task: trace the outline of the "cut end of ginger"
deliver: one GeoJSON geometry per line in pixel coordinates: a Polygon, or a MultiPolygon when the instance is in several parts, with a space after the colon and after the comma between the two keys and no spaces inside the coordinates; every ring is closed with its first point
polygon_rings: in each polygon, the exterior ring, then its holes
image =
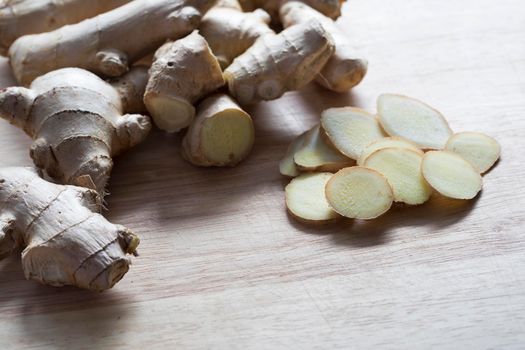
{"type": "Polygon", "coordinates": [[[422,167],[423,175],[427,182],[438,192],[446,197],[457,199],[472,199],[481,191],[482,185],[482,178],[476,169],[467,161],[457,154],[447,151],[428,151],[423,158],[422,167]]]}
{"type": "Polygon", "coordinates": [[[480,173],[484,173],[490,169],[496,163],[500,156],[501,148],[496,140],[482,133],[472,132],[461,132],[453,135],[447,143],[445,149],[458,154],[463,158],[473,165],[476,170],[480,173]]]}
{"type": "Polygon", "coordinates": [[[370,155],[379,150],[387,148],[401,148],[410,149],[415,151],[423,155],[424,153],[416,144],[400,137],[386,137],[379,140],[373,142],[366,147],[361,154],[357,161],[357,165],[364,166],[366,160],[370,155]]]}
{"type": "Polygon", "coordinates": [[[285,155],[279,164],[279,168],[280,172],[283,176],[294,177],[299,176],[300,172],[296,165],[294,161],[294,156],[302,147],[308,132],[305,132],[296,138],[289,146],[287,150],[285,155]]]}
{"type": "Polygon", "coordinates": [[[423,153],[418,150],[403,148],[385,148],[377,151],[372,154],[366,159],[365,166],[370,168],[376,170],[386,177],[393,190],[395,201],[405,203],[411,205],[417,205],[426,202],[430,197],[432,193],[432,188],[428,185],[421,172],[421,165],[423,157],[423,153]]]}
{"type": "Polygon", "coordinates": [[[363,219],[372,219],[377,217],[389,210],[392,205],[394,197],[392,189],[386,178],[381,174],[375,170],[363,167],[349,167],[341,170],[334,175],[328,182],[326,186],[326,198],[331,207],[338,213],[348,218],[363,219]]]}
{"type": "Polygon", "coordinates": [[[290,213],[299,220],[314,223],[321,223],[337,219],[339,216],[329,205],[325,196],[325,186],[332,176],[332,173],[315,173],[311,174],[303,174],[293,179],[285,188],[286,205],[290,213]]]}
{"type": "Polygon", "coordinates": [[[371,114],[361,109],[349,107],[331,108],[326,110],[322,113],[321,124],[326,134],[334,146],[344,155],[352,159],[357,160],[367,145],[377,140],[381,139],[385,136],[376,118],[371,114]]]}
{"type": "Polygon", "coordinates": [[[307,171],[326,171],[333,172],[353,164],[354,161],[345,156],[328,144],[321,134],[322,132],[320,126],[318,125],[308,131],[301,148],[294,154],[294,162],[300,170],[307,171]]]}
{"type": "Polygon", "coordinates": [[[442,150],[453,133],[442,114],[433,108],[418,100],[406,96],[391,94],[384,94],[379,96],[377,103],[377,108],[379,121],[384,130],[391,136],[399,136],[414,142],[422,148],[442,150]]]}
{"type": "Polygon", "coordinates": [[[189,126],[194,118],[196,112],[194,107],[186,101],[175,97],[165,96],[154,94],[146,94],[144,98],[144,102],[156,125],[159,129],[170,132],[177,132],[189,126]]]}

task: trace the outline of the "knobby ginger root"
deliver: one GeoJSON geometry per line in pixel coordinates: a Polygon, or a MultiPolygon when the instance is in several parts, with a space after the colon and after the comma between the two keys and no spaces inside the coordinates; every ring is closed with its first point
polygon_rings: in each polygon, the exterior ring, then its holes
{"type": "Polygon", "coordinates": [[[338,151],[331,145],[327,141],[323,136],[322,131],[318,124],[307,133],[302,146],[295,152],[293,159],[299,170],[306,171],[324,171],[333,172],[349,166],[355,162],[338,151]]]}
{"type": "Polygon", "coordinates": [[[371,114],[359,108],[346,107],[340,108],[331,108],[323,111],[321,119],[321,125],[332,143],[341,153],[352,159],[357,160],[367,145],[374,141],[381,139],[385,136],[375,117],[371,114]]]}
{"type": "Polygon", "coordinates": [[[449,151],[428,151],[423,158],[422,167],[423,175],[427,182],[438,192],[444,196],[456,199],[472,199],[481,191],[482,185],[482,178],[476,169],[467,161],[459,155],[449,151]]]}
{"type": "MultiPolygon", "coordinates": [[[[326,16],[332,19],[338,18],[341,14],[341,7],[346,0],[297,0],[311,7],[326,16]]],[[[262,8],[277,20],[279,12],[279,8],[289,0],[240,0],[239,2],[245,11],[252,11],[258,8],[262,8]]]]}
{"type": "Polygon", "coordinates": [[[109,83],[116,89],[121,98],[123,110],[128,113],[146,113],[147,111],[143,99],[148,81],[149,75],[147,66],[137,65],[132,68],[128,73],[120,77],[112,79],[109,83]]]}
{"type": "Polygon", "coordinates": [[[246,51],[234,60],[224,73],[231,95],[237,99],[241,105],[247,105],[263,100],[272,100],[280,97],[287,91],[299,89],[313,80],[334,52],[334,46],[332,38],[319,21],[311,21],[306,23],[302,23],[288,28],[276,35],[266,35],[260,38],[246,51]]]}
{"type": "Polygon", "coordinates": [[[391,187],[386,178],[381,174],[375,170],[364,167],[355,166],[343,169],[339,171],[330,179],[326,185],[326,198],[330,206],[339,214],[349,218],[362,219],[372,219],[377,217],[389,210],[392,205],[394,199],[394,195],[391,187]]]}
{"type": "Polygon", "coordinates": [[[264,10],[258,9],[252,12],[248,13],[243,12],[239,9],[233,7],[231,3],[223,4],[221,3],[209,10],[202,20],[199,30],[200,34],[205,38],[221,65],[223,69],[227,68],[235,58],[247,50],[260,37],[267,34],[275,34],[269,27],[270,17],[264,10]]]}
{"type": "Polygon", "coordinates": [[[0,258],[7,256],[19,247],[24,247],[22,254],[22,263],[25,276],[51,286],[71,285],[96,291],[102,291],[111,288],[125,275],[129,268],[130,260],[126,255],[135,254],[139,241],[138,237],[125,227],[112,224],[97,212],[100,207],[100,200],[95,191],[79,187],[59,185],[48,182],[40,178],[33,170],[26,168],[0,168],[0,258]]]}
{"type": "Polygon", "coordinates": [[[205,166],[234,166],[246,158],[251,151],[254,141],[254,127],[251,117],[243,110],[237,104],[232,98],[224,94],[219,94],[208,97],[199,104],[197,116],[191,125],[183,141],[183,156],[194,165],[205,166]]]}
{"type": "Polygon", "coordinates": [[[38,76],[57,69],[67,67],[77,67],[87,69],[97,74],[113,77],[122,75],[128,71],[129,65],[153,51],[168,39],[175,40],[188,34],[198,26],[202,15],[213,5],[214,0],[134,0],[127,4],[93,18],[46,33],[23,36],[15,41],[9,50],[9,55],[14,74],[19,83],[27,85],[38,76]]]}
{"type": "Polygon", "coordinates": [[[150,70],[150,76],[144,97],[146,106],[157,126],[161,129],[171,132],[178,131],[189,126],[195,115],[194,102],[224,85],[224,81],[219,63],[211,51],[204,38],[196,31],[182,39],[167,43],[160,47],[155,54],[154,61],[150,70]]]}
{"type": "Polygon", "coordinates": [[[325,186],[332,176],[332,173],[316,173],[312,174],[304,174],[295,178],[286,186],[285,191],[286,205],[290,213],[299,220],[311,223],[320,223],[336,220],[339,216],[334,210],[330,208],[325,196],[325,186]]]}
{"type": "Polygon", "coordinates": [[[379,121],[384,130],[391,136],[399,136],[416,143],[422,148],[429,149],[443,149],[446,143],[452,134],[452,131],[447,122],[441,113],[424,103],[415,99],[405,96],[393,94],[384,94],[379,96],[377,103],[377,108],[379,121]]]}
{"type": "Polygon", "coordinates": [[[357,165],[363,166],[366,160],[370,155],[379,150],[387,148],[404,148],[416,151],[422,155],[425,153],[414,143],[399,137],[385,137],[369,144],[362,152],[357,161],[357,165]]]}
{"type": "Polygon", "coordinates": [[[25,1],[8,1],[0,5],[0,48],[0,54],[5,55],[11,44],[18,38],[25,35],[41,33],[54,30],[68,24],[73,24],[113,9],[131,1],[129,0],[43,0],[35,1],[33,0],[25,1]]]}
{"type": "Polygon", "coordinates": [[[280,11],[280,17],[284,27],[288,27],[296,24],[314,20],[319,21],[331,35],[334,41],[336,47],[335,52],[317,76],[316,82],[328,89],[337,92],[344,92],[349,90],[361,82],[367,72],[368,62],[363,59],[355,57],[354,52],[347,39],[347,34],[340,30],[333,20],[300,1],[288,1],[281,6],[280,11]]]}
{"type": "Polygon", "coordinates": [[[379,172],[386,177],[393,190],[395,201],[411,205],[418,205],[427,201],[430,197],[432,193],[432,188],[428,185],[421,172],[421,165],[423,157],[423,152],[405,148],[384,148],[373,153],[366,158],[364,165],[379,172]]]}
{"type": "Polygon", "coordinates": [[[492,167],[500,157],[501,148],[496,140],[484,134],[475,132],[462,132],[453,135],[447,142],[445,149],[458,154],[473,165],[479,173],[484,173],[492,167]]]}
{"type": "MultiPolygon", "coordinates": [[[[76,68],[66,68],[49,73],[34,80],[30,88],[12,87],[0,91],[0,117],[21,128],[34,140],[30,151],[30,155],[36,166],[58,182],[95,188],[99,193],[103,193],[113,165],[112,157],[143,141],[151,129],[149,117],[137,114],[124,114],[123,101],[129,106],[134,106],[140,103],[132,102],[135,91],[140,91],[144,87],[124,88],[117,89],[90,72],[76,68]],[[129,92],[132,96],[118,95],[129,92]]],[[[128,84],[144,82],[145,78],[134,80],[128,80],[128,84]]],[[[114,81],[115,86],[123,85],[114,81]]]]}

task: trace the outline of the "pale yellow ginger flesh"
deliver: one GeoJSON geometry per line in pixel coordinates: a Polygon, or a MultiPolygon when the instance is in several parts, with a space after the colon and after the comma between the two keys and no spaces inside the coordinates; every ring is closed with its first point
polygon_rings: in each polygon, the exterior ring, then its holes
{"type": "Polygon", "coordinates": [[[369,144],[363,151],[359,157],[357,161],[357,165],[363,166],[366,160],[370,155],[379,150],[386,148],[403,148],[413,150],[423,155],[424,153],[416,144],[405,139],[398,137],[385,137],[369,144]]]}
{"type": "Polygon", "coordinates": [[[379,121],[384,130],[391,136],[399,136],[409,140],[415,143],[422,148],[427,149],[435,149],[440,150],[444,149],[446,143],[452,134],[452,131],[442,114],[433,108],[418,100],[406,96],[391,94],[381,94],[377,101],[377,109],[379,121]]]}
{"type": "Polygon", "coordinates": [[[334,172],[343,168],[354,164],[355,162],[342,154],[329,144],[322,135],[321,127],[317,125],[307,132],[303,145],[294,155],[294,161],[298,168],[303,171],[323,171],[334,172]]]}
{"type": "Polygon", "coordinates": [[[0,54],[5,55],[11,44],[18,38],[24,35],[40,33],[51,31],[68,24],[72,24],[108,11],[129,2],[131,0],[63,0],[59,1],[53,0],[28,0],[20,1],[4,0],[0,5],[0,54]]]}
{"type": "Polygon", "coordinates": [[[272,29],[268,26],[270,22],[270,17],[263,9],[257,9],[252,12],[247,13],[234,6],[237,1],[233,0],[231,2],[219,3],[215,6],[205,15],[199,28],[199,32],[206,40],[223,69],[227,68],[233,60],[247,50],[258,38],[268,34],[275,34],[272,29]]]}
{"type": "Polygon", "coordinates": [[[302,147],[309,132],[305,132],[294,139],[287,149],[286,153],[282,160],[280,161],[279,166],[280,174],[286,176],[291,177],[295,177],[299,175],[300,171],[297,166],[294,160],[295,155],[302,147]]]}
{"type": "Polygon", "coordinates": [[[320,223],[336,219],[340,216],[330,208],[325,196],[325,188],[332,175],[331,173],[315,173],[313,174],[303,174],[295,178],[286,186],[285,191],[286,205],[289,211],[292,215],[300,220],[315,223],[320,223]]]}
{"type": "Polygon", "coordinates": [[[203,37],[195,31],[182,39],[164,44],[156,51],[144,97],[144,102],[158,128],[170,132],[178,131],[189,126],[195,116],[195,109],[193,105],[201,98],[213,92],[225,84],[219,63],[203,37]]]}
{"type": "Polygon", "coordinates": [[[423,158],[422,167],[423,176],[426,180],[437,192],[446,197],[457,199],[472,199],[482,190],[482,179],[478,171],[467,161],[457,154],[447,151],[428,151],[423,158]]]}
{"type": "Polygon", "coordinates": [[[481,133],[473,132],[461,132],[453,135],[448,141],[445,148],[447,150],[458,154],[473,165],[476,170],[480,173],[484,173],[487,171],[496,163],[500,156],[501,148],[498,142],[490,136],[481,133]]]}
{"type": "Polygon", "coordinates": [[[327,200],[330,206],[339,214],[349,218],[360,219],[373,219],[383,214],[391,208],[394,199],[393,190],[385,177],[375,170],[364,167],[355,166],[343,169],[338,172],[328,181],[325,191],[327,200]]]}
{"type": "Polygon", "coordinates": [[[421,166],[423,155],[421,151],[404,148],[384,148],[372,153],[366,160],[364,165],[379,172],[386,177],[393,190],[394,196],[394,201],[412,205],[418,205],[427,201],[430,197],[433,191],[424,178],[421,171],[421,166]]]}
{"type": "Polygon", "coordinates": [[[275,35],[271,34],[262,36],[247,50],[235,59],[232,63],[224,72],[224,76],[228,84],[229,92],[242,105],[248,105],[263,100],[272,100],[281,97],[285,92],[300,89],[313,80],[334,52],[333,40],[322,24],[314,20],[290,27],[275,35]]]}
{"type": "Polygon", "coordinates": [[[375,117],[371,114],[363,110],[351,107],[345,107],[341,108],[333,108],[325,110],[322,114],[321,122],[322,127],[332,143],[341,153],[352,159],[357,160],[367,146],[374,141],[384,138],[385,135],[375,117]]]}
{"type": "Polygon", "coordinates": [[[16,40],[9,50],[10,63],[16,78],[20,84],[27,86],[37,77],[54,70],[67,67],[76,67],[85,69],[100,75],[112,77],[121,76],[129,70],[129,66],[162,45],[167,40],[175,40],[187,35],[197,28],[203,15],[214,4],[215,0],[135,0],[113,10],[75,24],[62,27],[50,32],[23,36],[16,40]]]}
{"type": "Polygon", "coordinates": [[[232,98],[224,94],[218,94],[207,98],[199,104],[197,116],[191,125],[183,141],[183,156],[193,164],[201,166],[235,166],[249,155],[254,143],[254,126],[251,118],[245,111],[240,108],[232,98]]]}
{"type": "Polygon", "coordinates": [[[126,114],[125,108],[134,109],[141,109],[140,92],[144,90],[146,72],[142,67],[129,72],[130,77],[124,76],[121,81],[115,81],[111,85],[88,71],[76,68],[64,68],[47,74],[34,80],[30,88],[12,87],[0,91],[0,117],[21,128],[34,140],[30,150],[30,155],[36,166],[56,181],[63,184],[80,185],[96,189],[99,193],[103,195],[113,164],[112,158],[143,141],[151,129],[150,117],[139,114],[126,114]]]}
{"type": "Polygon", "coordinates": [[[95,291],[101,291],[111,288],[128,272],[130,262],[126,254],[135,254],[139,241],[138,237],[125,227],[108,222],[103,216],[97,213],[100,208],[101,201],[96,192],[85,188],[53,184],[42,179],[30,168],[0,168],[0,248],[0,258],[4,258],[19,248],[24,248],[22,255],[23,270],[26,277],[51,286],[71,285],[95,291]]]}
{"type": "Polygon", "coordinates": [[[348,40],[348,35],[339,28],[332,19],[326,16],[300,1],[287,1],[280,7],[280,18],[285,28],[301,23],[307,22],[313,20],[318,20],[332,36],[336,49],[334,53],[320,72],[316,78],[316,82],[330,90],[338,92],[344,92],[349,90],[361,82],[367,72],[368,63],[366,60],[356,57],[355,53],[348,40]]]}

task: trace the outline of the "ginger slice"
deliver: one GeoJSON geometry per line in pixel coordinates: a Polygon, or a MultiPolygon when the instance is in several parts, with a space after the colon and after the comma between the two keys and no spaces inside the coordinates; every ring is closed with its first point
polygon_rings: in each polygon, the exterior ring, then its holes
{"type": "Polygon", "coordinates": [[[357,160],[367,145],[377,140],[382,139],[385,135],[375,117],[371,114],[361,109],[350,107],[345,107],[341,108],[332,108],[325,110],[322,114],[321,123],[322,127],[332,143],[341,153],[352,159],[357,160]]]}
{"type": "Polygon", "coordinates": [[[328,144],[321,134],[321,130],[319,124],[307,132],[303,145],[294,155],[294,162],[301,170],[310,171],[335,171],[353,165],[354,161],[345,156],[328,144]]]}
{"type": "Polygon", "coordinates": [[[453,135],[448,141],[445,147],[445,149],[458,154],[473,165],[479,173],[484,173],[492,167],[500,157],[501,147],[495,139],[484,134],[475,132],[462,132],[453,135]]]}
{"type": "Polygon", "coordinates": [[[308,133],[308,131],[300,135],[295,139],[292,142],[289,146],[283,159],[280,161],[279,166],[280,173],[285,176],[294,177],[298,176],[300,174],[300,170],[298,169],[296,164],[294,161],[294,156],[302,147],[304,143],[306,137],[308,133]]]}
{"type": "Polygon", "coordinates": [[[370,144],[365,148],[360,156],[357,161],[357,165],[363,166],[367,158],[373,153],[381,149],[394,147],[397,148],[404,148],[413,150],[418,152],[422,155],[424,154],[416,144],[414,143],[399,137],[385,137],[385,138],[375,141],[370,144]]]}
{"type": "Polygon", "coordinates": [[[444,196],[456,199],[472,199],[478,194],[482,187],[482,178],[475,168],[467,161],[460,156],[449,151],[428,151],[423,158],[422,167],[423,175],[427,182],[438,192],[444,196]]]}
{"type": "Polygon", "coordinates": [[[286,186],[285,191],[286,205],[290,213],[297,218],[309,222],[323,222],[337,219],[339,216],[335,211],[331,209],[325,197],[325,186],[332,176],[332,173],[314,173],[310,174],[303,174],[295,178],[286,186]]]}
{"type": "Polygon", "coordinates": [[[377,108],[379,121],[384,130],[391,136],[399,136],[414,142],[422,148],[443,150],[452,132],[447,122],[441,113],[421,101],[406,96],[391,94],[381,94],[377,101],[377,108]]]}
{"type": "Polygon", "coordinates": [[[421,173],[421,165],[423,157],[423,151],[404,148],[385,148],[372,153],[366,160],[364,165],[379,172],[386,177],[394,192],[394,201],[401,202],[411,205],[417,205],[426,202],[430,197],[432,193],[432,189],[428,184],[421,173]]]}
{"type": "Polygon", "coordinates": [[[336,173],[327,183],[325,192],[327,201],[336,212],[346,217],[360,219],[372,219],[377,217],[388,211],[392,205],[394,198],[393,190],[385,177],[375,170],[364,167],[357,166],[343,169],[336,173]]]}

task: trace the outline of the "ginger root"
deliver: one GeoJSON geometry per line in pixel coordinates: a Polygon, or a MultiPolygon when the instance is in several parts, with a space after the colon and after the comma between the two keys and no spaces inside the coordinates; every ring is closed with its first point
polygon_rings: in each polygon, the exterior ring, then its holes
{"type": "Polygon", "coordinates": [[[347,40],[347,34],[341,31],[332,19],[326,16],[307,5],[299,1],[288,1],[281,6],[280,11],[281,22],[285,28],[297,24],[315,20],[320,22],[332,36],[336,48],[335,52],[317,76],[316,82],[326,88],[336,92],[346,92],[361,82],[367,72],[368,62],[364,59],[354,57],[354,51],[347,40]]]}
{"type": "Polygon", "coordinates": [[[128,272],[130,262],[126,254],[135,254],[139,241],[138,237],[125,227],[108,222],[103,216],[97,213],[100,208],[100,199],[95,191],[79,187],[53,184],[42,179],[30,168],[0,168],[0,258],[7,256],[19,247],[25,247],[22,253],[22,262],[24,273],[27,279],[32,279],[51,286],[71,285],[96,291],[102,291],[111,288],[128,272]]]}
{"type": "Polygon", "coordinates": [[[127,72],[130,64],[140,59],[160,46],[168,39],[175,40],[188,34],[199,25],[201,17],[213,4],[215,0],[134,0],[127,4],[93,18],[46,33],[23,36],[15,41],[9,50],[10,61],[15,76],[19,83],[26,86],[37,77],[51,71],[66,67],[75,67],[87,69],[97,74],[112,77],[120,76],[127,72]]]}
{"type": "Polygon", "coordinates": [[[131,1],[129,0],[43,0],[35,1],[33,0],[25,1],[7,1],[0,5],[0,48],[0,54],[5,55],[11,44],[18,38],[25,35],[41,33],[54,30],[68,24],[72,24],[77,23],[83,20],[111,10],[131,1]]]}
{"type": "Polygon", "coordinates": [[[178,131],[189,126],[195,115],[195,109],[193,105],[201,98],[224,85],[224,81],[219,63],[211,51],[204,38],[195,31],[183,39],[167,43],[160,47],[155,54],[154,61],[150,69],[150,76],[144,97],[145,104],[155,123],[160,129],[172,132],[178,131]]]}
{"type": "MultiPolygon", "coordinates": [[[[127,106],[134,106],[140,103],[132,102],[135,92],[144,88],[139,86],[125,89],[117,89],[90,72],[76,68],[65,68],[47,74],[34,80],[29,89],[21,87],[12,87],[0,91],[0,117],[21,128],[34,140],[30,151],[30,155],[36,166],[58,182],[65,184],[80,185],[93,188],[103,195],[113,164],[112,157],[143,141],[151,129],[149,117],[137,114],[124,114],[123,100],[127,106]]],[[[128,85],[134,82],[146,82],[142,79],[128,80],[128,85]]],[[[115,86],[122,86],[117,80],[115,86]]],[[[133,70],[128,74],[136,74],[133,70]]]]}
{"type": "Polygon", "coordinates": [[[322,24],[315,20],[289,27],[277,35],[266,35],[260,38],[250,48],[237,58],[233,62],[224,72],[224,76],[228,84],[230,94],[238,100],[241,105],[248,105],[263,100],[271,100],[279,98],[287,91],[299,89],[312,81],[333,54],[334,50],[333,40],[322,24]]]}
{"type": "Polygon", "coordinates": [[[197,116],[191,125],[183,141],[183,157],[194,165],[205,166],[234,166],[246,158],[251,151],[254,141],[254,127],[251,117],[243,110],[237,104],[232,98],[224,94],[219,94],[208,97],[199,104],[197,116]]]}
{"type": "MultiPolygon", "coordinates": [[[[346,0],[297,0],[302,2],[328,17],[332,19],[338,18],[341,14],[341,7],[346,0]]],[[[245,11],[253,11],[258,8],[262,8],[272,16],[272,18],[278,19],[279,10],[282,5],[289,0],[238,0],[245,11]]]]}
{"type": "MultiPolygon", "coordinates": [[[[235,7],[231,2],[218,4],[210,9],[203,18],[199,30],[200,34],[205,38],[223,69],[227,68],[235,58],[244,52],[260,37],[267,34],[274,34],[273,30],[269,29],[270,17],[264,10],[257,9],[249,13],[242,12],[239,7],[235,7]]],[[[236,4],[237,0],[231,0],[236,4]]]]}

